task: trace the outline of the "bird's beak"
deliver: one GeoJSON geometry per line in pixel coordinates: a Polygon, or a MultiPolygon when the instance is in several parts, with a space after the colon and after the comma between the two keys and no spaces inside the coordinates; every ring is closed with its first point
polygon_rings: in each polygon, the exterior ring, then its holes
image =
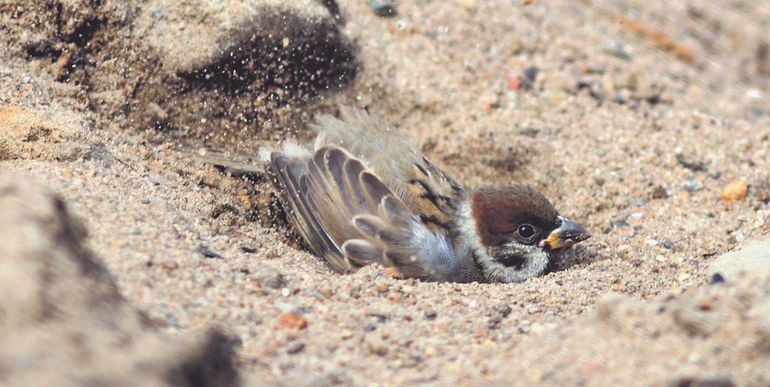
{"type": "Polygon", "coordinates": [[[559,216],[561,224],[556,230],[552,231],[548,237],[542,243],[547,246],[552,250],[556,250],[567,247],[587,239],[591,237],[591,232],[583,226],[573,222],[563,217],[559,216]]]}

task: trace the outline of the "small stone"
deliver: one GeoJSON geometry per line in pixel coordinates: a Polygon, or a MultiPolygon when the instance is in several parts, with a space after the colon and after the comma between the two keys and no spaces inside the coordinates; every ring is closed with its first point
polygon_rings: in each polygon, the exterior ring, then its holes
{"type": "Polygon", "coordinates": [[[207,246],[202,244],[198,246],[197,251],[201,255],[206,258],[213,259],[223,259],[223,256],[217,252],[211,249],[207,246]]]}
{"type": "Polygon", "coordinates": [[[673,242],[669,240],[666,240],[661,243],[661,246],[669,250],[673,248],[674,246],[673,242]]]}
{"type": "Polygon", "coordinates": [[[692,276],[688,273],[683,272],[679,274],[677,278],[678,280],[678,281],[682,282],[687,280],[692,276]]]}
{"type": "Polygon", "coordinates": [[[246,242],[240,246],[240,250],[247,253],[254,253],[258,250],[257,246],[254,245],[249,242],[246,242]]]}
{"type": "Polygon", "coordinates": [[[375,13],[377,15],[381,17],[393,17],[397,15],[397,12],[394,0],[370,0],[369,4],[371,8],[375,13]]]}
{"type": "Polygon", "coordinates": [[[537,76],[539,73],[539,69],[535,66],[530,66],[525,69],[522,78],[521,76],[522,86],[525,90],[529,90],[534,87],[537,76]]]}
{"type": "Polygon", "coordinates": [[[295,342],[290,345],[286,348],[286,352],[289,354],[296,354],[303,351],[305,348],[305,344],[300,342],[295,342]]]}
{"type": "Polygon", "coordinates": [[[294,313],[284,313],[279,315],[277,320],[278,324],[278,327],[283,329],[302,330],[307,327],[307,320],[301,316],[294,313]]]}
{"type": "Polygon", "coordinates": [[[682,154],[678,154],[676,157],[678,163],[683,167],[692,171],[697,172],[707,172],[707,167],[703,162],[697,161],[693,161],[686,158],[682,154]]]}
{"type": "Polygon", "coordinates": [[[611,55],[624,60],[629,61],[633,58],[622,42],[617,40],[612,40],[608,46],[604,51],[605,52],[611,55]]]}
{"type": "Polygon", "coordinates": [[[328,286],[323,286],[319,291],[326,299],[331,298],[334,294],[334,292],[332,288],[328,286]]]}
{"type": "Polygon", "coordinates": [[[522,49],[523,48],[521,42],[517,41],[512,42],[509,47],[510,51],[511,54],[515,56],[521,53],[522,49]]]}
{"type": "Polygon", "coordinates": [[[630,225],[627,221],[623,220],[613,220],[612,222],[611,220],[611,225],[615,227],[626,228],[624,227],[629,227],[630,225]]]}
{"type": "Polygon", "coordinates": [[[395,292],[392,292],[387,295],[387,299],[393,302],[397,302],[401,300],[401,296],[400,294],[395,292]]]}
{"type": "Polygon", "coordinates": [[[684,190],[691,193],[695,192],[701,189],[701,185],[697,182],[693,180],[687,180],[683,185],[684,190]]]}
{"type": "MultiPolygon", "coordinates": [[[[156,103],[152,102],[147,105],[147,111],[152,119],[157,123],[167,122],[169,117],[168,112],[156,103]]],[[[199,152],[200,154],[200,149],[199,152]]],[[[202,155],[203,156],[206,154],[202,155]]]]}
{"type": "Polygon", "coordinates": [[[663,199],[668,198],[668,193],[665,188],[659,185],[652,189],[651,196],[654,199],[663,199]]]}
{"type": "Polygon", "coordinates": [[[254,280],[262,286],[271,288],[278,289],[285,288],[287,282],[285,278],[281,273],[272,272],[268,272],[261,275],[254,276],[254,280]]]}
{"type": "Polygon", "coordinates": [[[747,197],[748,187],[747,182],[744,178],[740,178],[731,182],[724,186],[721,192],[720,196],[723,200],[727,202],[743,200],[747,197]]]}
{"type": "Polygon", "coordinates": [[[731,379],[724,377],[680,377],[669,380],[662,384],[664,387],[731,387],[735,386],[731,379]]]}
{"type": "Polygon", "coordinates": [[[498,304],[500,305],[496,305],[492,308],[495,314],[501,318],[504,318],[508,316],[512,312],[512,308],[507,304],[498,304]]]}
{"type": "Polygon", "coordinates": [[[522,87],[522,82],[518,75],[512,74],[508,76],[507,83],[507,90],[510,91],[519,91],[522,87]]]}
{"type": "Polygon", "coordinates": [[[366,342],[368,349],[371,354],[379,356],[386,356],[388,353],[388,346],[383,340],[379,339],[373,339],[366,342]]]}

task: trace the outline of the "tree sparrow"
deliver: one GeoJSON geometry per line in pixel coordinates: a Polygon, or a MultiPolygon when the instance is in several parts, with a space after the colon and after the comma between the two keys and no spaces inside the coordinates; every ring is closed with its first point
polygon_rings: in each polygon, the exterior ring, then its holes
{"type": "Polygon", "coordinates": [[[354,108],[342,108],[341,119],[326,115],[319,117],[313,128],[319,133],[312,147],[286,143],[282,151],[266,150],[261,154],[291,221],[313,253],[324,258],[333,269],[339,272],[348,272],[372,263],[396,269],[401,276],[434,281],[469,282],[520,282],[543,273],[556,252],[591,237],[587,229],[561,216],[545,197],[531,188],[516,184],[505,188],[465,189],[428,160],[397,131],[380,118],[354,108]]]}

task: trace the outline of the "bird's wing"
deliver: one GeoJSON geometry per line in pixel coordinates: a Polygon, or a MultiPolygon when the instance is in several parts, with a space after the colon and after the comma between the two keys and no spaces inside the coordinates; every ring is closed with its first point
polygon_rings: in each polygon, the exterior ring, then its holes
{"type": "Polygon", "coordinates": [[[347,271],[372,263],[377,263],[398,268],[404,275],[412,277],[425,277],[415,250],[411,245],[412,226],[419,221],[404,203],[361,161],[342,148],[334,146],[326,146],[317,150],[309,160],[293,159],[280,152],[271,153],[270,169],[275,176],[284,201],[290,210],[292,221],[314,253],[325,258],[336,271],[347,271]]]}
{"type": "Polygon", "coordinates": [[[318,118],[318,122],[314,127],[319,133],[315,146],[319,149],[328,145],[335,145],[345,148],[353,155],[365,161],[375,174],[380,177],[385,185],[414,213],[419,215],[421,221],[428,227],[438,232],[449,225],[452,213],[457,210],[452,205],[456,202],[451,199],[463,189],[450,176],[427,160],[412,144],[408,142],[406,137],[380,117],[355,108],[343,107],[340,111],[340,119],[326,114],[318,118]]]}
{"type": "Polygon", "coordinates": [[[431,163],[425,157],[420,160],[414,162],[408,176],[406,187],[406,200],[411,210],[418,215],[424,225],[434,230],[449,230],[452,226],[452,215],[457,212],[458,195],[462,192],[462,187],[443,171],[431,163]]]}

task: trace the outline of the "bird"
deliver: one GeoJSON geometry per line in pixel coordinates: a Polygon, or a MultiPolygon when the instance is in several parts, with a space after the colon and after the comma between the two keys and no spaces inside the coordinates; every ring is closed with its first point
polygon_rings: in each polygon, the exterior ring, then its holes
{"type": "Polygon", "coordinates": [[[587,228],[562,216],[544,196],[529,186],[513,183],[507,186],[470,189],[464,187],[430,161],[395,128],[382,117],[354,107],[341,107],[339,117],[320,115],[310,126],[316,133],[315,140],[307,144],[285,141],[281,149],[263,148],[259,154],[289,221],[313,254],[324,259],[335,272],[348,273],[371,264],[379,264],[397,277],[439,282],[517,283],[542,274],[563,250],[592,236],[587,228]]]}

